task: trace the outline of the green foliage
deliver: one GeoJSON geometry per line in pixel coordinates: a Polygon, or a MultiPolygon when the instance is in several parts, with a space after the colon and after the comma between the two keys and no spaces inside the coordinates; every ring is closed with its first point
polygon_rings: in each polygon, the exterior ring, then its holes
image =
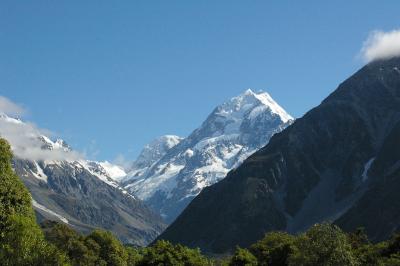
{"type": "Polygon", "coordinates": [[[119,240],[114,237],[111,232],[109,232],[102,230],[94,230],[90,235],[86,237],[85,241],[86,245],[92,248],[92,250],[96,250],[97,255],[100,259],[100,261],[105,261],[106,265],[113,266],[123,266],[127,264],[128,255],[124,247],[119,240]]]}
{"type": "Polygon", "coordinates": [[[368,256],[373,258],[375,263],[377,261],[376,265],[400,265],[400,234],[395,234],[392,238],[387,241],[379,243],[373,246],[373,252],[365,253],[367,254],[363,256],[368,256]]]}
{"type": "Polygon", "coordinates": [[[243,249],[239,247],[237,247],[234,254],[231,259],[229,263],[229,266],[253,266],[258,265],[256,257],[246,249],[243,249]]]}
{"type": "Polygon", "coordinates": [[[353,249],[357,249],[362,247],[367,244],[369,244],[368,236],[366,234],[363,228],[359,228],[355,230],[357,231],[348,234],[349,243],[350,243],[353,249]]]}
{"type": "Polygon", "coordinates": [[[44,241],[43,234],[42,232],[35,222],[33,222],[31,218],[18,215],[12,215],[9,219],[10,225],[5,233],[1,243],[0,254],[0,260],[3,265],[67,265],[67,261],[66,256],[53,246],[44,241]]]}
{"type": "Polygon", "coordinates": [[[324,223],[315,225],[305,233],[298,236],[295,241],[295,248],[293,253],[289,258],[289,265],[330,266],[343,265],[341,266],[352,265],[358,265],[358,262],[353,253],[352,248],[348,240],[348,238],[337,226],[324,223]]]}
{"type": "Polygon", "coordinates": [[[192,249],[179,245],[173,245],[169,242],[165,241],[158,241],[152,246],[142,248],[124,247],[119,240],[114,237],[110,232],[100,230],[96,230],[87,236],[81,236],[67,226],[62,224],[54,223],[47,223],[43,225],[47,240],[61,250],[64,250],[69,258],[72,265],[127,265],[191,265],[195,266],[199,265],[211,265],[210,261],[202,255],[198,249],[192,249]]]}
{"type": "Polygon", "coordinates": [[[351,244],[354,256],[357,258],[360,265],[382,265],[381,261],[381,257],[382,249],[386,247],[386,243],[381,243],[374,245],[370,243],[367,236],[361,227],[354,232],[348,234],[349,243],[351,244]]]}
{"type": "MultiPolygon", "coordinates": [[[[100,230],[96,230],[88,236],[82,236],[67,226],[53,222],[43,225],[47,240],[61,250],[65,251],[71,265],[127,265],[131,266],[164,265],[183,265],[188,266],[195,265],[238,265],[308,265],[312,266],[337,265],[369,265],[373,266],[400,265],[400,238],[398,234],[388,241],[375,244],[370,243],[361,229],[347,235],[334,225],[326,224],[315,225],[306,232],[297,236],[290,235],[283,232],[270,232],[263,239],[252,245],[249,249],[237,248],[232,256],[214,260],[208,259],[202,255],[198,249],[192,249],[179,245],[174,245],[167,241],[158,241],[153,245],[145,248],[125,247],[110,233],[100,230]]],[[[55,263],[47,265],[61,265],[55,263]]]]}
{"type": "Polygon", "coordinates": [[[77,233],[72,229],[65,225],[53,222],[48,222],[42,225],[47,241],[55,245],[59,249],[65,251],[72,265],[96,265],[96,263],[101,263],[105,264],[105,262],[99,262],[98,254],[100,249],[99,245],[90,243],[94,241],[89,241],[85,242],[85,238],[77,233]]]}
{"type": "Polygon", "coordinates": [[[87,236],[82,236],[78,234],[73,230],[64,224],[52,223],[47,223],[41,226],[43,226],[47,240],[61,250],[64,250],[70,259],[72,265],[116,265],[120,266],[128,265],[128,252],[118,239],[117,239],[109,232],[101,230],[96,230],[87,236]]]}
{"type": "Polygon", "coordinates": [[[199,249],[191,249],[178,244],[179,245],[174,245],[167,241],[161,240],[156,242],[153,246],[146,248],[143,253],[143,257],[141,261],[138,265],[179,265],[191,265],[195,266],[210,265],[210,261],[206,258],[202,256],[199,249]]]}
{"type": "Polygon", "coordinates": [[[284,232],[270,232],[261,240],[256,243],[250,247],[250,251],[254,254],[258,261],[260,265],[270,265],[283,266],[288,265],[288,258],[292,253],[294,249],[294,245],[295,237],[284,232]]]}
{"type": "Polygon", "coordinates": [[[143,255],[141,251],[143,250],[131,247],[126,247],[126,251],[128,255],[127,264],[130,265],[139,265],[140,263],[143,259],[143,255]]]}
{"type": "Polygon", "coordinates": [[[10,226],[8,218],[13,215],[20,215],[34,219],[34,214],[31,205],[31,198],[29,192],[14,172],[11,165],[12,153],[9,144],[4,139],[0,139],[0,240],[7,231],[7,227],[10,226]]]}
{"type": "Polygon", "coordinates": [[[382,254],[385,256],[391,256],[391,255],[400,253],[400,234],[396,234],[387,242],[387,246],[382,250],[382,254]]]}

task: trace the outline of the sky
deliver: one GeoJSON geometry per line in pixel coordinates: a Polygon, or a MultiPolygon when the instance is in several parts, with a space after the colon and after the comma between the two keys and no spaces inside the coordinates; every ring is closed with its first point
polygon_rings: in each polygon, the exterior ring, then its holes
{"type": "Polygon", "coordinates": [[[199,125],[216,106],[247,89],[267,91],[291,116],[300,117],[311,108],[317,105],[344,80],[365,64],[365,59],[359,53],[373,31],[390,31],[400,28],[398,16],[400,1],[305,1],[172,1],[28,1],[2,0],[0,4],[0,94],[26,109],[24,118],[43,128],[50,129],[76,149],[83,152],[93,159],[112,161],[121,155],[128,160],[135,158],[144,145],[156,137],[166,134],[186,136],[199,125]]]}

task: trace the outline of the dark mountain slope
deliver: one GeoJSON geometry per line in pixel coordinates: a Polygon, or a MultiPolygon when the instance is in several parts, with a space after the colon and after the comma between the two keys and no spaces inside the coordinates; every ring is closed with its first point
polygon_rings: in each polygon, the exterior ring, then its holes
{"type": "MultiPolygon", "coordinates": [[[[367,65],[339,86],[340,87],[319,105],[282,132],[273,136],[268,145],[247,159],[238,169],[231,171],[225,179],[203,191],[159,238],[170,240],[192,246],[199,246],[206,251],[219,253],[229,251],[237,245],[246,246],[262,237],[265,232],[272,230],[286,230],[292,232],[304,230],[314,223],[324,220],[334,221],[348,211],[361,198],[361,202],[366,191],[370,192],[382,176],[379,175],[369,178],[369,167],[374,170],[375,164],[373,160],[383,149],[385,141],[400,120],[400,58],[375,62],[367,65]]],[[[354,224],[363,225],[362,221],[354,222],[357,217],[351,209],[343,218],[350,217],[339,224],[345,224],[349,228],[353,228],[354,224]]],[[[373,237],[380,237],[389,232],[384,231],[373,237]]],[[[400,213],[400,209],[396,208],[392,212],[400,213]]],[[[366,218],[373,219],[376,215],[366,218]]],[[[395,156],[394,161],[400,158],[395,156]]]]}
{"type": "Polygon", "coordinates": [[[360,225],[364,227],[369,236],[376,240],[387,239],[393,233],[399,231],[400,221],[400,129],[400,124],[399,122],[386,139],[369,172],[369,177],[374,179],[371,187],[355,205],[344,215],[336,223],[347,231],[355,230],[360,225]]]}

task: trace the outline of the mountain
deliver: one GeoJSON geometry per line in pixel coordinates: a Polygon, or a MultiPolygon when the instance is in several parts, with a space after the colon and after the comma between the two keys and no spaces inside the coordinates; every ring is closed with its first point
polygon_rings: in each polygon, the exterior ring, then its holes
{"type": "Polygon", "coordinates": [[[159,160],[166,154],[168,150],[177,145],[183,138],[173,135],[164,135],[154,140],[150,143],[145,146],[141,152],[138,157],[132,164],[129,169],[128,175],[126,173],[124,179],[126,183],[130,183],[130,182],[138,177],[140,177],[155,163],[159,160]]]}
{"type": "Polygon", "coordinates": [[[0,118],[0,136],[6,138],[11,143],[14,153],[13,166],[15,171],[29,189],[33,199],[33,205],[39,221],[47,219],[61,221],[82,232],[86,233],[95,228],[103,228],[111,231],[124,242],[137,245],[146,245],[156,237],[165,227],[161,217],[153,212],[138,199],[122,188],[115,180],[121,178],[126,175],[123,169],[108,162],[99,162],[87,160],[73,150],[62,140],[53,141],[37,128],[31,124],[2,114],[0,118]]]}
{"type": "Polygon", "coordinates": [[[348,231],[364,226],[367,234],[374,240],[384,239],[400,229],[400,141],[400,57],[388,60],[371,62],[344,82],[317,107],[311,110],[280,133],[274,135],[266,146],[245,160],[241,166],[233,170],[220,182],[203,190],[190,204],[176,220],[159,238],[200,248],[205,251],[219,253],[230,251],[237,245],[245,247],[262,238],[265,233],[272,230],[285,230],[293,233],[305,230],[313,224],[322,221],[332,221],[348,231]]]}
{"type": "Polygon", "coordinates": [[[163,138],[146,147],[135,164],[134,170],[124,180],[123,184],[126,189],[144,201],[163,216],[167,222],[172,222],[195,196],[199,194],[202,189],[219,181],[232,169],[236,167],[245,159],[268,142],[272,135],[280,131],[292,122],[293,118],[288,114],[265,92],[256,93],[248,90],[238,96],[233,98],[214,109],[200,127],[195,130],[187,137],[183,139],[176,137],[163,138]],[[168,141],[171,145],[160,144],[168,141]]]}

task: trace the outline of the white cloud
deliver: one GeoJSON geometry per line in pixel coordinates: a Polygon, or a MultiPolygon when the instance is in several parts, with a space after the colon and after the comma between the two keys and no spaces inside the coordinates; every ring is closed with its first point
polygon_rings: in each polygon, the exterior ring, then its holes
{"type": "Polygon", "coordinates": [[[68,151],[50,140],[46,140],[55,147],[52,149],[43,149],[44,141],[39,137],[46,136],[50,136],[52,135],[50,131],[42,129],[31,123],[21,121],[12,117],[12,115],[19,115],[23,114],[23,108],[4,97],[0,96],[0,112],[4,114],[0,116],[0,137],[4,138],[9,142],[16,157],[29,160],[63,160],[72,161],[77,160],[83,157],[81,154],[73,151],[68,151]]]}
{"type": "Polygon", "coordinates": [[[0,112],[1,112],[8,115],[15,116],[21,116],[25,114],[26,112],[25,108],[13,102],[5,97],[1,96],[0,97],[0,112]]]}
{"type": "Polygon", "coordinates": [[[121,167],[126,171],[129,171],[132,166],[133,162],[132,160],[127,159],[124,155],[120,154],[111,162],[121,167]]]}
{"type": "Polygon", "coordinates": [[[372,31],[367,39],[364,43],[360,53],[362,58],[367,62],[370,62],[375,60],[392,58],[400,55],[400,30],[395,30],[387,32],[381,31],[372,31]]]}

